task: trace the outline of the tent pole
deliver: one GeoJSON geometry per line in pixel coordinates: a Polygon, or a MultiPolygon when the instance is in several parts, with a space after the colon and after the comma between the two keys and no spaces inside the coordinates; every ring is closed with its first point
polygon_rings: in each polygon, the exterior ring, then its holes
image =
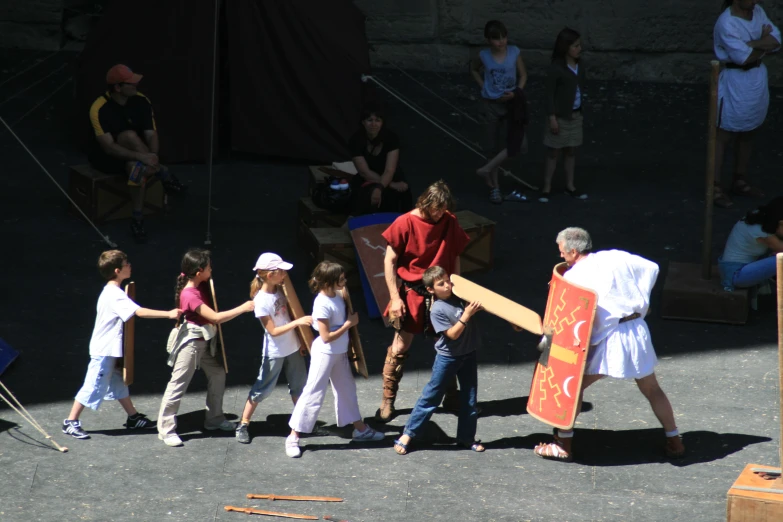
{"type": "Polygon", "coordinates": [[[210,132],[208,158],[208,194],[207,217],[207,227],[204,245],[208,246],[212,244],[211,237],[212,187],[214,150],[215,101],[216,93],[216,73],[217,51],[218,31],[220,0],[214,0],[215,4],[213,40],[212,88],[211,93],[210,132]]]}

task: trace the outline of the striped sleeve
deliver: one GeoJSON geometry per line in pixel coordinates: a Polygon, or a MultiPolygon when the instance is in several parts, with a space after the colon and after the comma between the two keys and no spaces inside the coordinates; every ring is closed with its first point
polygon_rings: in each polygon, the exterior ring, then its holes
{"type": "Polygon", "coordinates": [[[101,136],[107,132],[101,124],[100,119],[100,112],[101,108],[105,105],[106,99],[102,96],[95,100],[90,109],[89,114],[91,125],[96,136],[101,136]]]}
{"type": "Polygon", "coordinates": [[[141,97],[146,103],[145,109],[148,107],[148,114],[146,119],[145,117],[145,130],[152,130],[157,131],[156,123],[155,119],[154,112],[151,102],[146,96],[139,92],[137,92],[137,96],[141,97]]]}

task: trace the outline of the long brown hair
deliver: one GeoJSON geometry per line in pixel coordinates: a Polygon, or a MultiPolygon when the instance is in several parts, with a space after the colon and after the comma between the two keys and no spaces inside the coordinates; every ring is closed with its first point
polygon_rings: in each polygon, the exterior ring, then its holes
{"type": "Polygon", "coordinates": [[[430,218],[430,209],[441,209],[451,211],[454,209],[454,200],[451,192],[445,181],[441,179],[428,187],[418,198],[415,206],[425,217],[430,218]]]}
{"type": "Polygon", "coordinates": [[[184,288],[189,280],[193,279],[199,271],[203,271],[211,262],[211,252],[203,249],[189,249],[182,258],[181,267],[181,272],[176,281],[175,288],[175,307],[180,307],[180,298],[181,292],[184,288]]]}
{"type": "Polygon", "coordinates": [[[555,42],[551,58],[551,63],[566,66],[566,57],[570,47],[582,37],[577,31],[568,27],[564,27],[559,33],[555,42]]]}
{"type": "Polygon", "coordinates": [[[273,270],[264,270],[258,269],[256,272],[256,277],[254,277],[250,284],[250,299],[253,299],[258,293],[261,289],[268,276],[273,270]]]}
{"type": "Polygon", "coordinates": [[[324,289],[332,287],[338,284],[341,276],[344,274],[344,268],[339,263],[328,261],[321,261],[315,268],[312,273],[309,283],[309,287],[313,293],[317,293],[324,289]]]}

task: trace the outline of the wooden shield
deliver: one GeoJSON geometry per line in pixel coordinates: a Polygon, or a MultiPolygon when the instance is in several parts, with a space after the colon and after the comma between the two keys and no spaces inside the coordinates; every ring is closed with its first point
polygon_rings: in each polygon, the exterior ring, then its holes
{"type": "Polygon", "coordinates": [[[566,281],[562,275],[568,267],[564,262],[554,267],[544,321],[544,327],[553,331],[547,366],[537,362],[534,372],[527,405],[527,412],[540,421],[561,429],[570,430],[575,422],[576,412],[596,308],[597,297],[594,291],[566,281]]]}
{"type": "Polygon", "coordinates": [[[450,276],[453,286],[452,290],[455,295],[468,302],[480,302],[484,310],[534,334],[539,335],[543,333],[541,317],[535,312],[513,301],[455,274],[450,276]]]}
{"type": "MultiPolygon", "coordinates": [[[[123,380],[126,386],[132,385],[134,378],[134,360],[135,330],[135,314],[123,325],[123,356],[121,360],[123,371],[123,380]]],[[[130,299],[135,301],[135,282],[131,281],[125,286],[125,293],[130,299]]]]}
{"type": "MultiPolygon", "coordinates": [[[[350,338],[348,354],[356,372],[360,375],[367,379],[369,377],[361,341],[358,330],[358,326],[352,326],[349,331],[350,338]]],[[[343,297],[345,302],[348,316],[354,312],[349,292],[347,288],[343,288],[343,297]]]]}
{"type": "MultiPolygon", "coordinates": [[[[304,311],[288,274],[287,272],[282,286],[283,292],[286,298],[290,315],[292,320],[298,319],[307,315],[304,311]]],[[[302,326],[297,326],[295,330],[298,337],[302,345],[306,347],[309,354],[314,338],[312,327],[304,325],[302,326]]]]}
{"type": "MultiPolygon", "coordinates": [[[[222,329],[222,325],[218,324],[217,326],[220,346],[221,348],[223,363],[226,374],[228,373],[228,369],[222,329]]],[[[218,305],[216,299],[214,280],[210,278],[210,287],[212,298],[214,310],[216,313],[219,312],[218,305]]]]}
{"type": "Polygon", "coordinates": [[[381,317],[384,322],[385,326],[389,326],[389,318],[382,314],[390,301],[390,297],[384,273],[384,261],[387,243],[382,234],[400,214],[396,213],[376,213],[350,219],[348,224],[358,259],[358,266],[368,312],[368,317],[373,318],[381,317]]]}

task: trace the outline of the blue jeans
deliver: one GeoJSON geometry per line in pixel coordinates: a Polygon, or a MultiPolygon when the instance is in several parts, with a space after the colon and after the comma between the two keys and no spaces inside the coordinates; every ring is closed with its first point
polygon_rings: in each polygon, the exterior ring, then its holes
{"type": "Polygon", "coordinates": [[[776,276],[776,260],[775,256],[769,256],[748,264],[734,263],[727,263],[719,259],[719,266],[723,285],[725,289],[744,288],[752,287],[776,276]]]}
{"type": "Polygon", "coordinates": [[[432,377],[424,389],[414,408],[404,429],[404,433],[410,437],[415,438],[424,424],[429,420],[436,408],[440,405],[449,383],[456,375],[460,388],[460,408],[458,417],[457,440],[462,443],[473,443],[476,432],[478,415],[476,411],[477,397],[477,366],[476,351],[466,355],[453,357],[436,354],[432,370],[432,377]]]}

